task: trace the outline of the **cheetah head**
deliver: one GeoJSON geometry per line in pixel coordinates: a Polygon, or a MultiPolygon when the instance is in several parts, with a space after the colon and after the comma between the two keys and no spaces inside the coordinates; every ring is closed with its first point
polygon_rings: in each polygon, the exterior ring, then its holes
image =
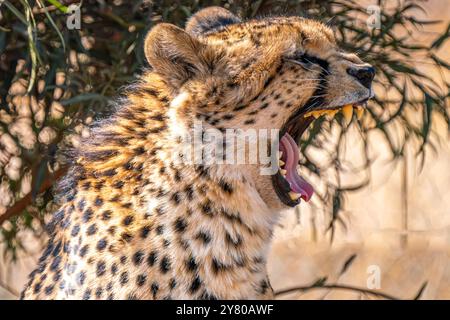
{"type": "Polygon", "coordinates": [[[374,93],[371,86],[375,71],[373,67],[362,61],[354,54],[345,52],[338,47],[332,31],[322,23],[298,17],[272,17],[244,22],[224,8],[212,7],[200,11],[190,18],[184,30],[170,24],[159,24],[150,31],[145,42],[145,53],[153,72],[159,74],[167,84],[173,97],[170,113],[175,126],[182,128],[190,128],[195,120],[202,120],[207,126],[223,132],[228,128],[278,129],[279,148],[276,173],[269,176],[263,176],[252,170],[253,181],[262,199],[271,207],[283,208],[296,206],[302,200],[308,201],[313,194],[313,187],[298,174],[299,148],[297,144],[302,134],[314,119],[324,114],[332,115],[341,110],[346,119],[351,120],[354,109],[359,116],[374,93]]]}

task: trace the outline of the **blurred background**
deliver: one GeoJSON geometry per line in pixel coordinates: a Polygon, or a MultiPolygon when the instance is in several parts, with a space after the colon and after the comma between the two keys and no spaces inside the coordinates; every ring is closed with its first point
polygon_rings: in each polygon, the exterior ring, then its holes
{"type": "Polygon", "coordinates": [[[47,240],[44,227],[54,209],[53,185],[67,170],[64,149],[79,145],[80,137],[89,136],[89,125],[97,119],[107,116],[111,111],[109,102],[119,95],[121,87],[130,83],[146,65],[142,50],[143,37],[152,26],[162,21],[171,22],[182,27],[191,14],[204,7],[215,5],[223,6],[245,19],[270,15],[296,15],[315,18],[333,27],[342,48],[355,53],[378,69],[375,84],[376,94],[363,118],[348,124],[339,116],[332,121],[317,119],[302,142],[302,170],[318,189],[312,201],[284,214],[277,228],[268,266],[272,284],[280,299],[450,299],[450,149],[449,66],[450,0],[410,1],[295,0],[223,1],[165,1],[85,0],[79,9],[68,7],[81,1],[27,0],[0,0],[0,299],[16,299],[47,240]]]}

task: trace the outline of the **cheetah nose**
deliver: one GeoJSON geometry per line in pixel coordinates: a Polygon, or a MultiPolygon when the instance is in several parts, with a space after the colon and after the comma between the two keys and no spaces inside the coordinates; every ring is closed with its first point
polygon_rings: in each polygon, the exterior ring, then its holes
{"type": "Polygon", "coordinates": [[[347,73],[352,76],[356,78],[363,86],[369,89],[370,89],[373,80],[375,75],[375,68],[371,66],[366,66],[364,67],[351,67],[347,69],[347,73]]]}

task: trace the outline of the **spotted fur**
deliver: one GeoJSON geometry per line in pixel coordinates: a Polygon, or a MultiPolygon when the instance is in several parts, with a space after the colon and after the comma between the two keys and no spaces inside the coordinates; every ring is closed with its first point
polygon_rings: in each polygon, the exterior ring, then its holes
{"type": "Polygon", "coordinates": [[[186,31],[169,24],[159,24],[150,31],[145,42],[145,53],[151,67],[133,87],[126,92],[126,98],[115,113],[92,129],[91,137],[84,141],[74,156],[74,163],[61,185],[61,205],[49,226],[50,240],[22,295],[25,299],[270,299],[274,295],[266,271],[266,259],[274,226],[281,210],[286,208],[277,197],[268,176],[260,176],[257,165],[187,165],[174,162],[172,155],[179,152],[180,144],[176,137],[190,129],[196,120],[203,121],[206,127],[221,130],[228,128],[279,128],[320,89],[322,105],[337,105],[368,93],[346,71],[350,65],[363,64],[355,55],[342,52],[336,45],[333,34],[326,26],[316,21],[295,17],[275,17],[243,22],[222,8],[210,8],[201,11],[188,22],[186,31]]]}

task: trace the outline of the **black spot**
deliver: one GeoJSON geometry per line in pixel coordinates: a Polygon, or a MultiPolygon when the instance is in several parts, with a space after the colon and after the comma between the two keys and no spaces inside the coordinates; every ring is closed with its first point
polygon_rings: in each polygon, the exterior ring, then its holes
{"type": "Polygon", "coordinates": [[[124,271],[126,272],[123,272],[120,276],[120,281],[121,285],[126,285],[124,284],[128,283],[129,279],[128,272],[124,271]]]}
{"type": "Polygon", "coordinates": [[[171,199],[175,204],[179,204],[180,202],[180,196],[178,192],[176,192],[172,194],[171,199]]]}
{"type": "Polygon", "coordinates": [[[148,257],[147,259],[147,263],[149,266],[153,266],[155,263],[157,259],[157,257],[158,255],[156,251],[151,251],[153,252],[150,252],[148,257]]]}
{"type": "Polygon", "coordinates": [[[110,235],[115,235],[116,231],[117,227],[116,229],[116,226],[110,226],[107,230],[110,235]]]}
{"type": "Polygon", "coordinates": [[[93,215],[93,210],[90,208],[88,208],[84,211],[83,216],[83,222],[85,222],[85,223],[90,221],[93,215]]]}
{"type": "Polygon", "coordinates": [[[125,264],[127,260],[127,257],[124,255],[123,254],[120,258],[120,260],[121,264],[125,264]]]}
{"type": "Polygon", "coordinates": [[[50,266],[50,270],[52,271],[56,271],[59,267],[61,262],[61,256],[58,256],[54,258],[50,266]]]}
{"type": "Polygon", "coordinates": [[[151,227],[147,225],[147,226],[142,227],[141,232],[140,234],[143,239],[147,238],[149,233],[150,233],[151,229],[151,227]]]}
{"type": "Polygon", "coordinates": [[[80,272],[77,276],[77,281],[79,285],[83,285],[85,281],[86,277],[86,273],[84,271],[80,272]]]}
{"type": "Polygon", "coordinates": [[[95,295],[97,299],[100,299],[102,295],[103,291],[104,290],[100,287],[99,286],[96,290],[95,295]]]}
{"type": "Polygon", "coordinates": [[[211,240],[211,238],[210,234],[206,232],[201,231],[197,234],[196,239],[197,239],[201,240],[204,244],[208,244],[211,240]]]}
{"type": "Polygon", "coordinates": [[[121,199],[121,195],[118,194],[114,196],[109,200],[112,202],[119,202],[121,199]]]}
{"type": "Polygon", "coordinates": [[[87,202],[83,199],[82,199],[78,202],[77,207],[79,210],[79,211],[83,211],[86,203],[87,202]]]}
{"type": "Polygon", "coordinates": [[[45,286],[44,291],[46,295],[50,295],[53,291],[54,289],[54,285],[50,285],[46,287],[45,286]]]}
{"type": "Polygon", "coordinates": [[[112,215],[112,211],[110,210],[105,210],[102,214],[102,220],[108,220],[110,219],[112,215]]]}
{"type": "Polygon", "coordinates": [[[151,285],[151,290],[153,294],[154,299],[159,289],[159,287],[157,283],[155,282],[154,281],[151,285]]]}
{"type": "Polygon", "coordinates": [[[97,227],[95,223],[91,225],[90,225],[87,230],[87,235],[90,236],[96,233],[97,231],[97,227]]]}
{"type": "Polygon", "coordinates": [[[160,270],[162,273],[166,273],[170,270],[171,266],[171,264],[169,258],[166,256],[164,256],[161,261],[160,264],[160,270]]]}
{"type": "Polygon", "coordinates": [[[107,245],[107,241],[106,238],[102,238],[104,239],[99,240],[97,244],[97,247],[95,247],[99,250],[104,250],[107,245]]]}
{"type": "Polygon", "coordinates": [[[123,166],[125,170],[132,170],[133,168],[133,164],[130,162],[128,162],[123,166]]]}
{"type": "Polygon", "coordinates": [[[199,289],[201,285],[201,281],[199,277],[197,275],[191,284],[190,289],[189,289],[191,293],[195,293],[199,289]]]}
{"type": "Polygon", "coordinates": [[[174,178],[176,182],[180,182],[181,180],[181,176],[179,171],[177,169],[176,171],[175,169],[174,178]]]}
{"type": "Polygon", "coordinates": [[[62,245],[62,241],[60,241],[62,240],[58,241],[56,245],[55,245],[53,250],[52,252],[52,256],[55,257],[59,255],[61,251],[62,245]]]}
{"type": "Polygon", "coordinates": [[[111,272],[114,276],[117,272],[118,270],[118,267],[116,263],[113,263],[111,267],[111,272]]]}
{"type": "Polygon", "coordinates": [[[226,231],[225,238],[227,242],[228,243],[236,247],[240,246],[242,242],[242,238],[238,235],[236,235],[236,238],[234,238],[227,232],[226,231]]]}
{"type": "Polygon", "coordinates": [[[117,189],[121,189],[124,185],[124,181],[120,181],[122,180],[118,181],[117,181],[113,183],[113,187],[117,189]]]}
{"type": "Polygon", "coordinates": [[[201,209],[204,214],[211,215],[212,213],[211,202],[209,199],[207,200],[201,205],[201,209]]]}
{"type": "Polygon", "coordinates": [[[164,208],[160,206],[158,207],[156,207],[155,210],[157,214],[158,215],[160,216],[165,214],[166,212],[164,208]]]}
{"type": "Polygon", "coordinates": [[[182,232],[186,229],[187,225],[186,221],[182,218],[180,217],[175,221],[174,226],[174,227],[177,232],[182,232]]]}
{"type": "Polygon", "coordinates": [[[125,232],[121,234],[122,241],[123,239],[125,242],[129,242],[131,241],[133,237],[130,233],[125,232]]]}
{"type": "Polygon", "coordinates": [[[38,283],[34,286],[34,292],[35,294],[39,293],[42,287],[42,283],[40,282],[38,283]]]}
{"type": "Polygon", "coordinates": [[[223,179],[220,179],[219,184],[220,188],[225,192],[229,194],[233,193],[233,188],[231,184],[227,182],[223,179]]]}
{"type": "Polygon", "coordinates": [[[193,198],[193,190],[192,185],[188,185],[185,189],[186,196],[188,200],[192,200],[193,198]]]}
{"type": "Polygon", "coordinates": [[[174,289],[175,288],[177,284],[175,279],[173,278],[172,278],[169,283],[170,289],[174,289]]]}
{"type": "Polygon", "coordinates": [[[219,272],[224,271],[229,268],[229,267],[219,261],[215,258],[212,259],[212,265],[211,263],[212,269],[214,274],[218,274],[219,272]]]}
{"type": "Polygon", "coordinates": [[[134,149],[135,154],[137,155],[141,155],[145,153],[145,151],[144,147],[140,146],[142,147],[138,147],[134,149]]]}
{"type": "Polygon", "coordinates": [[[78,224],[74,226],[71,232],[71,236],[74,237],[78,235],[80,230],[80,226],[78,224]]]}
{"type": "Polygon", "coordinates": [[[88,245],[84,245],[80,250],[79,253],[80,257],[84,257],[85,256],[87,252],[89,247],[88,245]]]}
{"type": "Polygon", "coordinates": [[[244,122],[245,125],[254,124],[255,123],[255,119],[249,119],[245,121],[244,122]]]}
{"type": "Polygon", "coordinates": [[[91,289],[87,289],[84,293],[82,299],[85,300],[89,300],[91,296],[91,289]]]}
{"type": "Polygon", "coordinates": [[[270,104],[266,102],[264,103],[260,106],[260,109],[266,109],[269,105],[270,104]]]}
{"type": "Polygon", "coordinates": [[[136,265],[140,265],[142,263],[144,254],[143,253],[142,251],[137,251],[133,256],[133,263],[136,265]]]}
{"type": "Polygon", "coordinates": [[[259,291],[261,294],[265,294],[266,293],[268,288],[269,288],[269,285],[267,281],[266,280],[262,280],[260,284],[260,288],[259,291]]]}
{"type": "Polygon", "coordinates": [[[100,180],[101,181],[96,182],[95,187],[96,190],[98,190],[102,189],[104,185],[104,181],[100,180]]]}
{"type": "Polygon", "coordinates": [[[157,226],[155,230],[158,235],[162,235],[162,234],[164,230],[164,226],[162,225],[158,225],[160,226],[157,226]]]}
{"type": "Polygon", "coordinates": [[[142,274],[141,274],[137,276],[136,280],[136,284],[139,286],[143,286],[145,284],[147,277],[146,275],[142,274]]]}
{"type": "Polygon", "coordinates": [[[187,262],[186,261],[186,265],[188,269],[188,270],[193,272],[197,270],[198,266],[196,262],[194,257],[191,256],[187,262]]]}
{"type": "Polygon", "coordinates": [[[225,120],[230,120],[234,118],[234,115],[232,114],[227,114],[223,116],[222,119],[225,120]]]}
{"type": "Polygon", "coordinates": [[[125,217],[122,222],[124,226],[128,226],[134,221],[134,217],[131,215],[129,215],[125,217]]]}
{"type": "Polygon", "coordinates": [[[117,170],[113,168],[114,169],[109,169],[103,172],[102,175],[107,177],[111,177],[116,175],[117,174],[117,170]]]}
{"type": "Polygon", "coordinates": [[[99,277],[104,275],[106,270],[106,265],[104,261],[99,261],[97,264],[96,273],[98,277],[99,275],[99,277]]]}
{"type": "Polygon", "coordinates": [[[82,189],[86,191],[90,189],[91,183],[90,181],[87,181],[83,183],[81,187],[82,187],[82,189]]]}
{"type": "Polygon", "coordinates": [[[103,199],[101,197],[97,196],[94,202],[95,206],[100,207],[103,205],[103,199]]]}

